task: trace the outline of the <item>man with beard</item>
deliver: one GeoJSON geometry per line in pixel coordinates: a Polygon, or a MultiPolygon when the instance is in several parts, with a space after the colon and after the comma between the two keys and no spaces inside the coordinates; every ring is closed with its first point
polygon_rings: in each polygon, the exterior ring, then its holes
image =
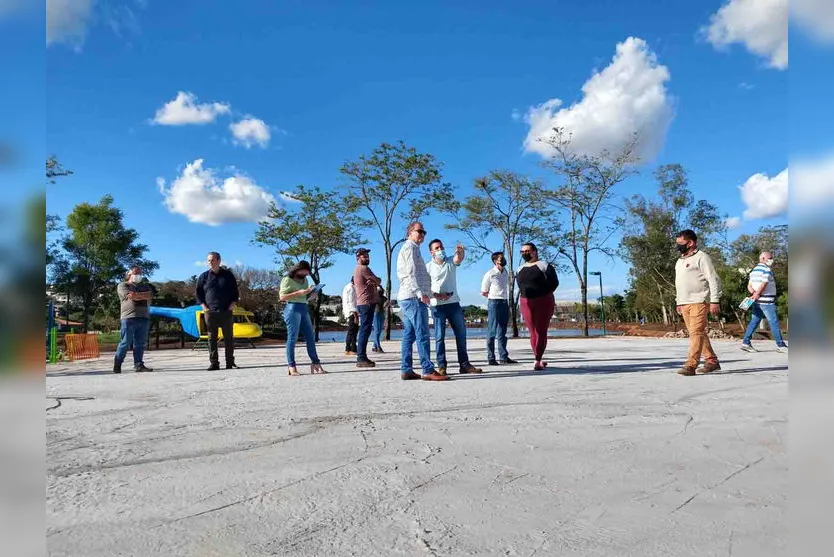
{"type": "Polygon", "coordinates": [[[375,367],[375,363],[367,357],[367,347],[373,326],[374,313],[379,301],[379,295],[378,288],[382,281],[370,269],[370,250],[366,248],[361,248],[356,252],[357,264],[353,277],[356,299],[356,308],[359,318],[359,324],[357,348],[357,368],[364,368],[375,367]]]}

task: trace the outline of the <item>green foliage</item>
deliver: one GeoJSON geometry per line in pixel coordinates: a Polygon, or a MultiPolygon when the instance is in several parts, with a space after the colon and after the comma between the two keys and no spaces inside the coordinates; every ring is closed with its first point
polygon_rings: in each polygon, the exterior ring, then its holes
{"type": "MultiPolygon", "coordinates": [[[[631,286],[635,296],[635,309],[642,314],[658,314],[667,325],[674,318],[675,294],[675,263],[679,256],[675,249],[675,236],[681,229],[692,228],[699,235],[699,246],[708,246],[710,242],[724,234],[726,229],[723,218],[715,205],[704,200],[695,201],[684,168],[678,164],[660,166],[654,173],[657,184],[657,195],[650,200],[642,195],[634,195],[625,202],[626,216],[620,221],[624,231],[620,246],[620,257],[630,264],[631,286]]],[[[719,268],[723,259],[721,251],[706,248],[719,268]]]]}
{"type": "MultiPolygon", "coordinates": [[[[276,260],[282,272],[303,259],[309,261],[312,269],[311,278],[314,284],[320,284],[320,271],[332,266],[334,256],[340,253],[351,253],[362,240],[358,231],[363,223],[351,206],[342,197],[323,191],[318,187],[308,188],[300,184],[291,194],[292,200],[282,207],[272,202],[267,218],[258,224],[253,243],[274,247],[276,260]]],[[[314,311],[314,322],[317,338],[319,330],[321,298],[317,296],[314,311]]]]}
{"type": "Polygon", "coordinates": [[[467,305],[462,308],[464,314],[464,318],[468,321],[473,321],[479,319],[485,321],[488,317],[488,310],[474,305],[467,305]]]}
{"type": "Polygon", "coordinates": [[[138,265],[148,275],[158,268],[157,262],[143,259],[148,246],[138,243],[139,234],[136,230],[125,227],[123,223],[123,211],[113,206],[113,197],[107,194],[97,204],[83,203],[77,205],[66,220],[67,233],[60,240],[60,251],[52,265],[52,276],[54,284],[59,290],[79,299],[83,310],[83,322],[86,330],[90,320],[90,312],[102,296],[119,282],[131,266],[138,265]]]}
{"type": "MultiPolygon", "coordinates": [[[[400,141],[395,144],[382,143],[368,155],[362,155],[355,161],[345,163],[339,170],[348,181],[347,203],[351,213],[362,216],[362,226],[375,228],[383,245],[386,274],[385,291],[391,292],[393,251],[404,239],[405,228],[408,222],[418,219],[432,209],[443,207],[451,201],[453,194],[451,184],[442,183],[441,165],[432,154],[422,153],[400,141]]],[[[391,313],[389,310],[386,328],[386,339],[390,340],[391,313]]]]}

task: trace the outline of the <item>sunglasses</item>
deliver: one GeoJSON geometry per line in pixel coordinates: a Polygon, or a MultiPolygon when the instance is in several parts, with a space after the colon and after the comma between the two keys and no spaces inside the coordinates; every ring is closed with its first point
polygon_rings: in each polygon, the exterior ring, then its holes
{"type": "Polygon", "coordinates": [[[421,235],[426,235],[427,233],[427,231],[423,229],[415,229],[414,231],[421,235]]]}
{"type": "Polygon", "coordinates": [[[529,250],[522,250],[520,253],[523,255],[530,254],[534,253],[533,252],[529,250]]]}

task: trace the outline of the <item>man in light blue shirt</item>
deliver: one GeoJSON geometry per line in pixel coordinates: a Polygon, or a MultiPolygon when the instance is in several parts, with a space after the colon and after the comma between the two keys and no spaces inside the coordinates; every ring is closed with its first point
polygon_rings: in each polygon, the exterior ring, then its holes
{"type": "Polygon", "coordinates": [[[426,269],[425,263],[420,252],[420,245],[425,239],[426,231],[421,222],[417,221],[410,224],[407,230],[406,239],[398,255],[397,262],[397,275],[400,285],[397,298],[403,325],[403,335],[401,343],[401,378],[405,380],[420,379],[434,381],[448,380],[448,376],[437,373],[431,360],[430,341],[427,307],[430,301],[431,287],[431,280],[426,269]],[[413,348],[416,342],[422,370],[422,377],[413,371],[413,348]]]}
{"type": "Polygon", "coordinates": [[[467,351],[465,318],[460,303],[456,282],[456,269],[462,262],[465,256],[464,246],[458,245],[452,260],[448,258],[441,240],[435,239],[430,242],[429,247],[432,258],[427,264],[426,268],[431,278],[431,302],[434,321],[437,365],[437,372],[446,375],[447,366],[445,342],[446,322],[448,320],[455,335],[459,368],[460,374],[481,373],[482,369],[475,367],[470,363],[467,351]]]}
{"type": "Polygon", "coordinates": [[[743,351],[752,352],[758,351],[752,346],[751,339],[762,320],[766,318],[772,332],[773,339],[776,343],[778,352],[788,352],[788,348],[782,336],[776,309],[777,290],[774,276],[771,268],[773,264],[773,255],[769,252],[762,252],[758,263],[749,274],[748,289],[753,303],[750,309],[752,316],[744,336],[741,347],[743,351]]]}

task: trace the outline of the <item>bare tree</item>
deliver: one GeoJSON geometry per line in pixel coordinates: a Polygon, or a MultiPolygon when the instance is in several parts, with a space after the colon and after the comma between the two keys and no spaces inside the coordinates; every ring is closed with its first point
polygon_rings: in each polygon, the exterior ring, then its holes
{"type": "Polygon", "coordinates": [[[590,155],[576,152],[571,149],[571,135],[562,128],[554,128],[551,135],[539,140],[550,146],[553,154],[545,163],[563,182],[553,193],[551,198],[567,215],[567,228],[556,241],[559,256],[567,260],[577,277],[580,286],[584,321],[583,334],[588,337],[588,255],[593,252],[600,252],[613,259],[615,251],[607,244],[617,230],[616,221],[613,215],[614,187],[636,173],[635,166],[639,159],[636,153],[639,138],[636,133],[615,153],[603,150],[597,154],[590,155]]]}
{"type": "Polygon", "coordinates": [[[549,202],[548,193],[542,184],[517,173],[504,170],[493,170],[489,174],[474,181],[475,194],[468,197],[462,202],[452,199],[444,209],[453,219],[452,223],[445,225],[447,229],[462,232],[467,236],[470,247],[488,254],[498,251],[504,251],[508,265],[512,325],[513,337],[519,337],[517,302],[514,280],[515,274],[515,254],[523,242],[537,241],[553,235],[553,230],[558,230],[558,222],[555,218],[555,212],[549,202]]]}

